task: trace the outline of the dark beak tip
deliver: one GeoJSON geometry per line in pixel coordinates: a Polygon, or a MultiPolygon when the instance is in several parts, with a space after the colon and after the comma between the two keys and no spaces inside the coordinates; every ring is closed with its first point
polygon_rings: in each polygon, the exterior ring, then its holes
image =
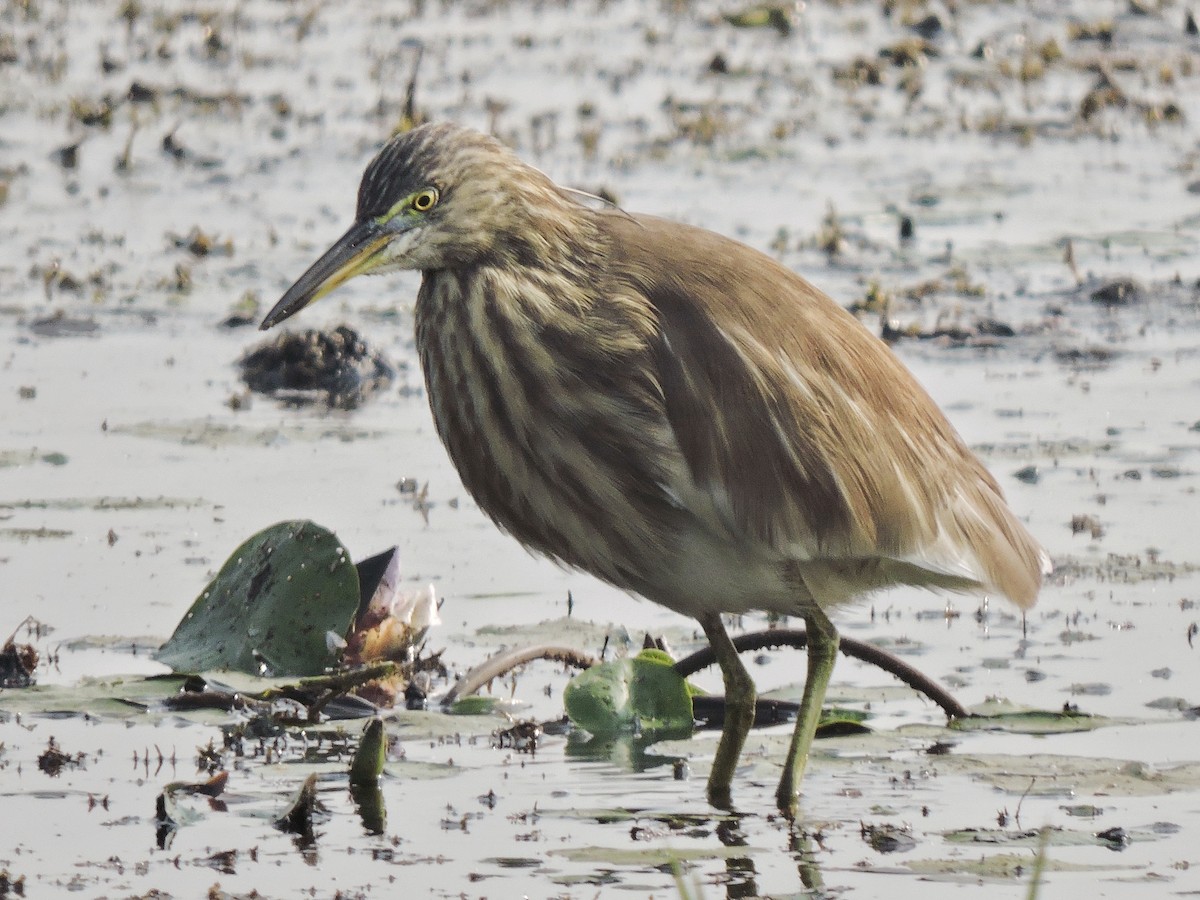
{"type": "Polygon", "coordinates": [[[260,324],[258,330],[267,331],[289,318],[303,306],[296,307],[289,303],[290,296],[286,295],[265,315],[260,324]]]}
{"type": "Polygon", "coordinates": [[[276,324],[276,320],[274,316],[269,313],[261,322],[258,327],[258,331],[268,331],[276,324]]]}

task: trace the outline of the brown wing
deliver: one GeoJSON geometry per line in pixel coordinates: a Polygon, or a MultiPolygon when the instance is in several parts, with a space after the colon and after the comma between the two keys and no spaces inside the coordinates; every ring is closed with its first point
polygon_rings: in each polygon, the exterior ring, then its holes
{"type": "Polygon", "coordinates": [[[605,215],[619,258],[629,260],[627,276],[656,306],[661,332],[655,353],[667,414],[695,484],[729,527],[799,560],[892,561],[930,574],[1001,592],[1023,607],[1033,604],[1046,566],[1045,555],[1009,510],[994,479],[961,440],[934,403],[891,351],[837,304],[806,281],[764,255],[713,233],[653,218],[605,215]]]}

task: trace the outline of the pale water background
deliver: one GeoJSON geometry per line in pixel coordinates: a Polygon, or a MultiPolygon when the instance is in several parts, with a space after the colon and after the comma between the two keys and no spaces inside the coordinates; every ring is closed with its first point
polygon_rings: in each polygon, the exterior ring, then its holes
{"type": "MultiPolygon", "coordinates": [[[[0,631],[31,614],[55,630],[38,647],[57,656],[38,681],[51,687],[162,671],[147,658],[233,548],[278,519],[310,518],[335,531],[358,559],[397,543],[413,586],[436,582],[446,623],[430,639],[462,671],[498,648],[552,636],[595,652],[608,632],[619,650],[651,631],[691,650],[693,623],[527,554],[484,519],[464,493],[433,432],[411,342],[415,277],[357,280],[295,322],[296,328],[352,323],[401,368],[400,387],[348,414],[282,408],[260,397],[239,411],[236,360],[260,335],[217,325],[248,291],[266,306],[350,223],[360,170],[399,119],[419,44],[424,46],[415,99],[421,113],[494,130],[563,184],[612,192],[625,207],[698,223],[775,254],[847,305],[876,282],[891,293],[959,269],[974,289],[893,306],[899,325],[997,318],[1019,332],[988,345],[906,341],[896,348],[1000,480],[1059,566],[1027,626],[1000,605],[896,590],[839,616],[844,632],[894,646],[972,705],[994,696],[1047,710],[1071,703],[1116,723],[1078,735],[948,734],[938,710],[874,670],[842,660],[830,700],[872,708],[874,736],[823,741],[803,787],[808,857],[770,811],[786,727],[754,734],[735,791],[742,816],[718,821],[701,796],[713,734],[649,750],[665,763],[637,772],[618,754],[600,761],[551,736],[533,759],[490,748],[489,733],[504,721],[405,715],[388,725],[403,751],[389,765],[386,834],[366,835],[332,764],[321,794],[331,814],[306,852],[270,826],[300,779],[288,766],[247,763],[232,772],[225,813],[203,808],[164,851],[155,847],[154,799],[168,781],[195,779],[194,749],[220,737],[217,718],[62,717],[10,692],[0,695],[0,864],[34,896],[198,895],[208,888],[267,896],[679,896],[667,859],[684,858],[685,882],[709,898],[802,894],[800,863],[814,861],[831,895],[1023,897],[1033,845],[1017,831],[1054,826],[1044,896],[1168,897],[1199,891],[1200,743],[1186,709],[1200,705],[1200,652],[1187,633],[1200,620],[1196,491],[1200,458],[1200,38],[1186,34],[1184,5],[1075,2],[942,5],[814,2],[791,8],[792,34],[730,26],[719,3],[247,3],[6,2],[0,12],[0,631]],[[904,70],[878,58],[931,12],[946,26],[916,64],[904,70]],[[1137,303],[1111,308],[1090,302],[1090,290],[1121,275],[1142,283],[1137,303]],[[50,735],[87,764],[51,780],[35,764],[50,735]],[[862,840],[860,824],[906,829],[913,846],[886,855],[862,840]],[[1125,98],[1084,121],[1079,110],[1105,72],[1125,98]],[[883,85],[852,84],[837,75],[858,57],[878,65],[883,85]],[[846,233],[832,258],[815,245],[830,207],[846,233]],[[394,486],[403,477],[428,485],[428,521],[394,486]],[[173,243],[196,227],[216,241],[204,259],[173,243]],[[96,108],[113,98],[110,125],[83,125],[71,103],[96,108]],[[1114,827],[1132,837],[1121,851],[1091,837],[1114,827]],[[1094,515],[1104,534],[1072,533],[1073,516],[1094,515]],[[689,757],[692,781],[675,782],[669,760],[689,757]],[[899,215],[914,218],[915,240],[897,241],[899,215]],[[568,591],[580,626],[538,625],[565,617],[568,591]],[[1113,42],[1072,38],[1107,23],[1113,42]],[[147,103],[124,100],[133,82],[153,92],[147,103]],[[948,757],[925,753],[936,740],[957,741],[948,757]],[[1068,238],[1085,285],[1063,263],[1068,238]],[[159,747],[175,766],[144,765],[159,747]]],[[[517,681],[518,715],[559,716],[566,674],[543,663],[517,681]]],[[[752,667],[761,688],[796,696],[803,658],[780,650],[752,667]]]]}

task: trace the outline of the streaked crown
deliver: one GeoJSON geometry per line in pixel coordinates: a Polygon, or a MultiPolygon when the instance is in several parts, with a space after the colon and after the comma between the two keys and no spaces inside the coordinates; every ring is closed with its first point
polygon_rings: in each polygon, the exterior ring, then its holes
{"type": "Polygon", "coordinates": [[[581,209],[544,174],[525,163],[495,138],[449,122],[424,125],[390,139],[368,166],[360,183],[356,217],[359,222],[376,221],[387,230],[391,219],[401,213],[409,216],[404,229],[417,232],[404,242],[403,261],[396,259],[393,265],[426,269],[454,268],[486,261],[500,264],[517,261],[528,264],[535,248],[539,254],[547,250],[545,238],[548,233],[562,233],[563,216],[572,217],[581,209]],[[421,213],[419,223],[410,220],[413,209],[421,213]]]}

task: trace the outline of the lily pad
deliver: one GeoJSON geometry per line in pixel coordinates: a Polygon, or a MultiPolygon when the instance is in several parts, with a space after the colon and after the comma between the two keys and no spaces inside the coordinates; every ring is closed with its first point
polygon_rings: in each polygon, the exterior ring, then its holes
{"type": "Polygon", "coordinates": [[[639,655],[620,659],[594,666],[573,679],[564,691],[564,704],[568,715],[575,724],[598,736],[640,731],[645,734],[685,734],[691,732],[693,721],[692,700],[687,683],[669,664],[661,659],[639,655]]]}
{"type": "Polygon", "coordinates": [[[180,676],[169,675],[151,678],[114,676],[99,678],[86,678],[73,685],[36,685],[26,689],[5,691],[0,698],[0,708],[6,713],[28,716],[51,716],[61,719],[78,716],[114,718],[144,717],[147,710],[160,708],[166,698],[177,693],[184,679],[180,676]]]}
{"type": "Polygon", "coordinates": [[[1004,731],[1022,734],[1056,734],[1088,731],[1111,724],[1111,720],[1101,716],[1085,713],[1072,709],[1054,711],[1023,708],[1004,701],[990,701],[972,709],[968,717],[955,720],[950,726],[956,731],[1004,731]]]}
{"type": "Polygon", "coordinates": [[[870,715],[866,711],[839,707],[825,707],[822,711],[816,734],[817,738],[838,737],[871,733],[870,727],[865,724],[870,715]]]}
{"type": "Polygon", "coordinates": [[[347,633],[359,603],[359,576],[344,547],[331,532],[309,521],[288,521],[264,529],[239,547],[196,601],[155,657],[178,671],[202,671],[226,669],[271,676],[307,676],[321,674],[337,662],[337,650],[326,636],[331,633],[341,638],[347,633]]]}
{"type": "MultiPolygon", "coordinates": [[[[946,832],[942,835],[949,844],[980,844],[1036,847],[1042,841],[1057,847],[1094,845],[1114,850],[1124,850],[1133,840],[1142,841],[1157,840],[1163,836],[1163,829],[1157,824],[1130,828],[1115,827],[1098,832],[1064,828],[1052,828],[1044,830],[1022,830],[1012,831],[988,828],[965,828],[946,832]]],[[[1172,833],[1168,828],[1166,833],[1172,833]]]]}
{"type": "Polygon", "coordinates": [[[456,699],[448,711],[452,715],[463,715],[467,716],[484,715],[489,715],[499,712],[505,703],[499,698],[491,696],[472,695],[456,699]]]}

